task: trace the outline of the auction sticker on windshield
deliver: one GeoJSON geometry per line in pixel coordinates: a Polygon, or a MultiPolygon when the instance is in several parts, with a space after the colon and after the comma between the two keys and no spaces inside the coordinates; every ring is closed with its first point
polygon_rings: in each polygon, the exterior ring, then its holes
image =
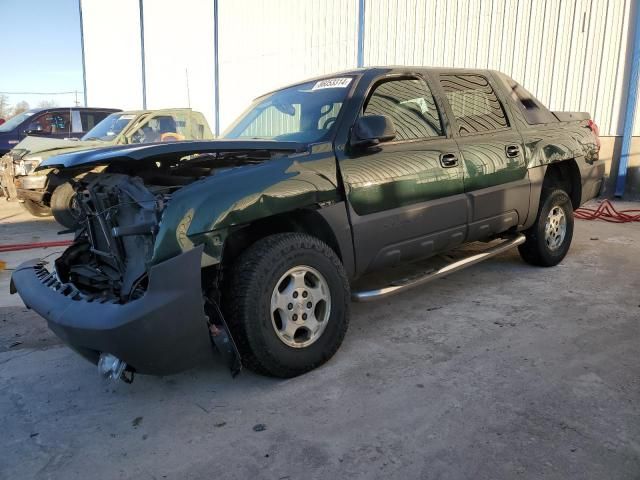
{"type": "Polygon", "coordinates": [[[321,89],[334,88],[346,88],[350,83],[352,79],[349,77],[341,77],[339,78],[333,78],[319,81],[312,87],[312,91],[321,89]]]}

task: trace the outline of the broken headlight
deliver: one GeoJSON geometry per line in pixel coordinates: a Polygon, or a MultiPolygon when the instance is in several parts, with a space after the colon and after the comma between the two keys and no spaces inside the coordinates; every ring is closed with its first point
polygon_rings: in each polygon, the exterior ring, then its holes
{"type": "Polygon", "coordinates": [[[28,175],[33,172],[36,167],[42,162],[42,158],[38,157],[34,157],[27,159],[21,159],[14,162],[14,171],[16,176],[24,176],[28,175]]]}

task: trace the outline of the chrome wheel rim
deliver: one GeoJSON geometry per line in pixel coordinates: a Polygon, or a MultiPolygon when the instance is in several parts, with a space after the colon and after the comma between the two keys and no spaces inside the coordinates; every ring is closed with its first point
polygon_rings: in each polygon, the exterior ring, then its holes
{"type": "Polygon", "coordinates": [[[295,266],[280,277],[273,291],[271,299],[271,320],[275,333],[283,343],[293,348],[303,348],[312,344],[320,338],[326,328],[329,319],[331,306],[331,298],[328,284],[320,272],[310,266],[295,266]]]}
{"type": "Polygon", "coordinates": [[[566,233],[567,219],[564,210],[559,206],[555,206],[550,210],[545,223],[545,241],[549,249],[553,251],[559,249],[565,239],[566,233]]]}

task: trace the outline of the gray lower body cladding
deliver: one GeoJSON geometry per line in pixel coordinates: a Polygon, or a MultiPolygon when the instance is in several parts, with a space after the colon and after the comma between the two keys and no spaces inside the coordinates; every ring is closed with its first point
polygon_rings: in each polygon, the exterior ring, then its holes
{"type": "Polygon", "coordinates": [[[26,305],[34,310],[46,319],[51,330],[73,349],[95,363],[102,352],[113,354],[135,369],[137,373],[160,375],[175,373],[192,367],[212,357],[212,346],[205,314],[201,287],[200,266],[202,247],[198,247],[150,268],[148,289],[142,297],[124,304],[87,299],[70,284],[62,284],[49,274],[40,261],[36,260],[24,263],[17,268],[11,277],[11,290],[18,293],[26,305]]]}

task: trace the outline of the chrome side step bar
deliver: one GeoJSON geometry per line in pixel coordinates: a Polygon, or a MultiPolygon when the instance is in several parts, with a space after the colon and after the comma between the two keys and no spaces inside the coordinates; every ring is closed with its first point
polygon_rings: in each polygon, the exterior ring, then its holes
{"type": "Polygon", "coordinates": [[[440,268],[392,282],[388,286],[373,290],[356,291],[352,293],[352,300],[356,302],[366,302],[381,299],[404,291],[424,284],[430,281],[455,272],[502,253],[525,242],[526,237],[522,234],[518,234],[514,236],[506,239],[502,242],[489,248],[482,252],[466,257],[440,268]]]}

